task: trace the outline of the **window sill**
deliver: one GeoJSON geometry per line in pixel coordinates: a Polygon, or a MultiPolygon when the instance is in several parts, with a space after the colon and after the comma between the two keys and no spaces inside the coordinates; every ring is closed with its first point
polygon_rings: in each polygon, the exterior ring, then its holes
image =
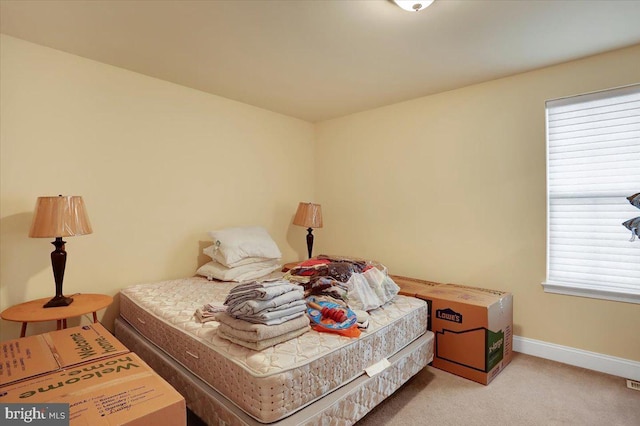
{"type": "Polygon", "coordinates": [[[545,292],[550,293],[593,298],[616,301],[630,303],[640,304],[640,289],[633,289],[626,287],[608,287],[591,284],[575,284],[556,282],[546,281],[542,283],[545,292]]]}

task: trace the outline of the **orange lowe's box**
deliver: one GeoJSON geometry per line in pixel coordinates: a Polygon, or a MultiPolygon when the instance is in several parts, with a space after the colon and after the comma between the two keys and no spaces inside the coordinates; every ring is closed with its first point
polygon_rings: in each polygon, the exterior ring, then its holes
{"type": "Polygon", "coordinates": [[[431,288],[427,295],[431,310],[431,327],[436,336],[436,351],[433,362],[433,366],[486,385],[490,383],[510,362],[512,357],[513,313],[513,304],[512,295],[506,292],[449,284],[431,288]]]}
{"type": "Polygon", "coordinates": [[[432,365],[438,368],[483,384],[489,384],[510,362],[512,357],[513,323],[513,295],[507,292],[450,284],[445,284],[394,276],[393,278],[401,288],[401,294],[417,297],[427,301],[429,309],[428,329],[434,332],[436,338],[434,359],[432,365]]]}
{"type": "Polygon", "coordinates": [[[43,424],[35,420],[46,420],[46,424],[143,426],[157,424],[186,425],[186,411],[184,398],[178,393],[135,354],[131,352],[99,324],[91,324],[1,343],[0,402],[4,407],[0,420],[20,420],[35,424],[43,424]],[[61,406],[65,408],[62,412],[55,410],[61,406]]]}

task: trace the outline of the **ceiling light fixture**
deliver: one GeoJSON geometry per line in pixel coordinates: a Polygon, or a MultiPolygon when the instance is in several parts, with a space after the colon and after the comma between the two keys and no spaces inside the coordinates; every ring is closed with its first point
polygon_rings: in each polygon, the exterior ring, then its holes
{"type": "Polygon", "coordinates": [[[415,0],[393,0],[399,7],[407,11],[413,12],[417,12],[426,8],[433,3],[434,0],[417,1],[415,0]]]}

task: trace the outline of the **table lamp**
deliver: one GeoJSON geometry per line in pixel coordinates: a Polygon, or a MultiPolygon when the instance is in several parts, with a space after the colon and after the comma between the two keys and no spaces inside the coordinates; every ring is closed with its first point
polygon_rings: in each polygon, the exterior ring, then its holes
{"type": "Polygon", "coordinates": [[[312,258],[312,252],[314,237],[312,233],[313,228],[322,228],[323,225],[321,208],[320,204],[300,202],[293,222],[294,225],[306,227],[308,232],[306,238],[309,258],[312,258]]]}
{"type": "Polygon", "coordinates": [[[51,260],[55,283],[55,296],[45,304],[43,308],[67,306],[73,302],[72,297],[65,297],[62,292],[63,280],[66,262],[65,241],[61,238],[65,237],[89,234],[93,232],[86,212],[85,205],[81,196],[60,196],[39,197],[36,202],[35,213],[29,234],[30,238],[56,238],[52,243],[56,248],[51,254],[51,260]]]}

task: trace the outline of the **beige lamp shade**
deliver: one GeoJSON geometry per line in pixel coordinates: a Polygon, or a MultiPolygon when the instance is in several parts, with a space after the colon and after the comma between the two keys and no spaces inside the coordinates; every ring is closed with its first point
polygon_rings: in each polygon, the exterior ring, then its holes
{"type": "Polygon", "coordinates": [[[35,212],[29,235],[29,237],[36,238],[48,238],[74,236],[93,233],[87,214],[84,202],[81,196],[48,196],[38,198],[36,203],[35,212]]]}
{"type": "Polygon", "coordinates": [[[323,225],[321,208],[320,204],[300,202],[293,222],[294,225],[302,226],[308,228],[322,228],[323,225]]]}

